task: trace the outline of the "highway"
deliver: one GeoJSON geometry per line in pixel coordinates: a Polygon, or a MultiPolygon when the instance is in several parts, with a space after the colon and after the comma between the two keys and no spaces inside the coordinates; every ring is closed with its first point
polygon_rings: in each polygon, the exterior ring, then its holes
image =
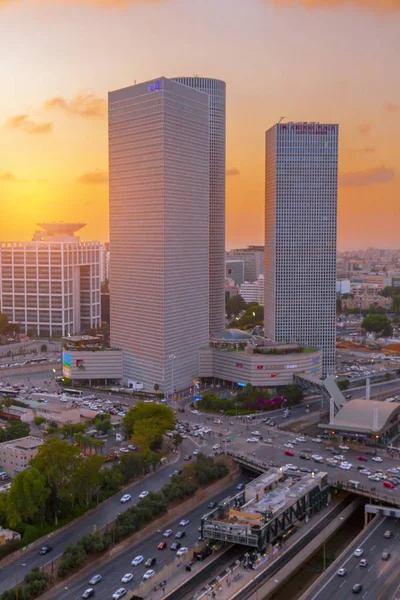
{"type": "Polygon", "coordinates": [[[308,595],[303,596],[303,600],[342,600],[356,596],[352,591],[353,586],[358,583],[363,585],[358,597],[369,600],[390,600],[398,584],[400,553],[400,520],[388,517],[377,517],[377,522],[358,545],[352,545],[343,556],[337,570],[332,574],[321,577],[318,588],[308,595]],[[384,550],[388,550],[391,557],[387,560],[382,560],[381,555],[384,550]],[[361,557],[354,557],[355,548],[360,548],[364,551],[361,557]],[[345,568],[347,572],[342,577],[337,574],[338,568],[345,568]],[[393,533],[390,539],[384,538],[384,533],[387,529],[393,533]],[[360,559],[366,559],[368,564],[364,567],[360,567],[360,559]]]}
{"type": "MultiPolygon", "coordinates": [[[[142,482],[134,483],[122,492],[117,494],[98,506],[98,508],[83,517],[63,531],[56,533],[48,542],[54,547],[52,552],[44,556],[39,556],[38,549],[29,550],[10,564],[0,568],[0,593],[7,589],[14,587],[16,583],[16,576],[17,570],[19,581],[35,566],[42,566],[61,555],[67,545],[76,542],[79,537],[86,533],[93,532],[96,527],[101,528],[114,519],[120,513],[132,506],[138,499],[139,494],[144,490],[153,491],[158,491],[163,485],[169,481],[171,473],[185,464],[182,457],[178,462],[165,466],[149,476],[142,482]],[[123,493],[129,493],[133,496],[131,502],[123,504],[119,501],[123,493]]],[[[189,438],[182,446],[182,456],[187,452],[191,452],[196,446],[189,438]]]]}
{"type": "MultiPolygon", "coordinates": [[[[163,528],[160,533],[156,533],[146,538],[141,542],[125,551],[115,558],[99,568],[94,567],[89,577],[83,577],[78,574],[74,579],[72,584],[68,586],[69,590],[64,590],[58,593],[54,593],[50,598],[69,600],[77,600],[81,598],[83,592],[89,587],[89,579],[98,572],[102,575],[103,580],[95,586],[95,594],[96,600],[103,600],[111,598],[112,594],[120,587],[124,587],[129,591],[134,589],[143,579],[143,575],[147,569],[143,563],[139,566],[132,566],[130,561],[139,555],[143,555],[145,562],[148,558],[155,557],[157,561],[153,569],[158,571],[175,559],[175,553],[169,549],[173,541],[180,541],[182,545],[190,548],[195,544],[199,536],[198,529],[201,517],[207,512],[207,505],[210,500],[220,500],[231,494],[235,493],[237,482],[228,487],[222,492],[199,505],[194,510],[182,515],[168,526],[163,528]],[[123,584],[120,579],[127,573],[132,573],[135,577],[129,584],[123,584]],[[176,540],[175,535],[178,530],[183,530],[187,533],[183,539],[176,540]],[[157,550],[157,546],[164,538],[167,542],[167,548],[163,550],[157,550]],[[190,519],[189,525],[185,527],[179,527],[179,521],[184,518],[190,519]],[[173,529],[173,535],[165,539],[162,534],[168,528],[173,529]]],[[[244,477],[240,481],[247,481],[244,477]]]]}

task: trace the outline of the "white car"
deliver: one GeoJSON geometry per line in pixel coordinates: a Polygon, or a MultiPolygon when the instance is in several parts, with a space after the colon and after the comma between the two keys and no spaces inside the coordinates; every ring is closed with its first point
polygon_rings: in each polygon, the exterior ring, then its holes
{"type": "Polygon", "coordinates": [[[184,527],[185,527],[189,524],[190,520],[188,519],[183,519],[179,522],[179,526],[184,527]]]}
{"type": "Polygon", "coordinates": [[[340,461],[345,461],[345,457],[342,455],[335,455],[334,458],[335,460],[340,461]]]}
{"type": "Polygon", "coordinates": [[[294,438],[296,439],[296,442],[303,443],[307,441],[305,437],[301,436],[301,437],[294,438]]]}
{"type": "Polygon", "coordinates": [[[143,576],[143,579],[148,580],[152,578],[155,574],[155,571],[151,569],[150,569],[146,571],[143,576]]]}
{"type": "Polygon", "coordinates": [[[359,563],[359,566],[361,567],[365,567],[369,564],[368,563],[367,559],[361,559],[359,563]]]}
{"type": "Polygon", "coordinates": [[[354,555],[356,557],[361,557],[363,554],[363,549],[359,548],[357,548],[354,552],[353,556],[354,555]]]}
{"type": "Polygon", "coordinates": [[[312,441],[318,443],[322,443],[323,440],[321,438],[315,437],[317,438],[312,438],[312,441]]]}
{"type": "Polygon", "coordinates": [[[341,577],[343,577],[347,574],[347,570],[345,568],[341,568],[337,571],[337,575],[341,577]]]}
{"type": "Polygon", "coordinates": [[[319,455],[312,455],[312,459],[316,462],[321,463],[325,462],[324,461],[323,457],[319,455]]]}
{"type": "Polygon", "coordinates": [[[200,452],[200,451],[198,448],[193,451],[193,455],[195,455],[195,456],[199,454],[200,452]]]}
{"type": "Polygon", "coordinates": [[[250,435],[255,436],[259,436],[262,434],[258,431],[254,431],[250,433],[252,434],[250,435]]]}
{"type": "Polygon", "coordinates": [[[284,468],[290,470],[298,470],[298,467],[292,464],[288,463],[289,464],[286,464],[284,468]]]}
{"type": "Polygon", "coordinates": [[[379,482],[381,480],[380,477],[379,477],[375,475],[370,475],[369,477],[368,475],[368,480],[375,481],[375,482],[379,482]]]}
{"type": "Polygon", "coordinates": [[[113,600],[120,600],[125,594],[126,596],[127,590],[124,588],[119,588],[112,596],[113,600]]]}
{"type": "Polygon", "coordinates": [[[133,578],[133,574],[131,573],[127,573],[122,577],[121,581],[124,583],[129,583],[133,578]]]}
{"type": "Polygon", "coordinates": [[[284,447],[292,449],[294,448],[293,444],[292,444],[288,442],[289,443],[285,443],[284,446],[284,447]]]}
{"type": "Polygon", "coordinates": [[[170,537],[173,533],[172,529],[168,529],[164,532],[163,537],[170,537]]]}
{"type": "Polygon", "coordinates": [[[346,445],[340,445],[338,446],[340,450],[344,451],[348,451],[350,448],[346,445]]]}
{"type": "Polygon", "coordinates": [[[125,503],[131,500],[131,495],[129,494],[124,494],[121,498],[120,502],[123,503],[125,503]]]}
{"type": "Polygon", "coordinates": [[[176,556],[180,557],[188,553],[188,548],[186,547],[182,547],[176,552],[176,556]]]}
{"type": "Polygon", "coordinates": [[[372,473],[369,469],[363,469],[359,470],[359,473],[365,475],[369,476],[373,474],[372,473]]]}
{"type": "Polygon", "coordinates": [[[120,450],[121,453],[129,453],[129,450],[127,448],[121,447],[120,450]]]}
{"type": "Polygon", "coordinates": [[[372,461],[380,463],[384,461],[383,460],[382,458],[378,456],[374,456],[373,458],[372,456],[372,461]]]}
{"type": "Polygon", "coordinates": [[[131,563],[133,566],[137,566],[139,565],[144,561],[144,557],[141,555],[137,555],[131,562],[131,563]]]}
{"type": "Polygon", "coordinates": [[[149,492],[145,490],[146,491],[141,492],[139,496],[140,499],[143,499],[147,497],[149,493],[149,492]]]}
{"type": "Polygon", "coordinates": [[[220,444],[216,444],[214,445],[213,445],[212,449],[215,450],[221,449],[219,448],[221,447],[220,444]]]}
{"type": "Polygon", "coordinates": [[[350,464],[352,463],[343,462],[340,464],[340,468],[344,470],[350,470],[352,465],[350,464]]]}
{"type": "Polygon", "coordinates": [[[247,438],[247,442],[250,443],[258,443],[259,441],[259,439],[254,437],[250,437],[252,438],[247,438]]]}

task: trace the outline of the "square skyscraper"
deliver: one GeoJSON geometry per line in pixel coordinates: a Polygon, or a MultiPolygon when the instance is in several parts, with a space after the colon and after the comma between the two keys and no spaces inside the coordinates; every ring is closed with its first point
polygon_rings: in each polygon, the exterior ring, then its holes
{"type": "Polygon", "coordinates": [[[264,281],[265,336],[279,342],[295,342],[304,346],[323,349],[323,372],[314,374],[319,377],[335,373],[336,257],[338,149],[338,124],[302,123],[278,123],[266,132],[265,248],[264,281]]]}
{"type": "Polygon", "coordinates": [[[165,393],[189,387],[198,373],[198,350],[209,341],[209,96],[202,92],[162,77],[109,93],[110,241],[111,321],[111,342],[124,350],[124,377],[129,383],[140,382],[149,390],[157,383],[165,393]]]}

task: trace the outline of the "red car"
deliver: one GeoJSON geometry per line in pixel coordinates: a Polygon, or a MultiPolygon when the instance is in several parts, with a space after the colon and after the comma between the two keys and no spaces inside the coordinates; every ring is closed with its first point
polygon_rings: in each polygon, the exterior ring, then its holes
{"type": "Polygon", "coordinates": [[[396,486],[392,483],[388,481],[384,481],[383,484],[383,486],[390,489],[394,489],[395,487],[396,486]]]}
{"type": "Polygon", "coordinates": [[[357,460],[364,462],[368,462],[368,458],[364,457],[365,456],[361,456],[357,457],[357,460]]]}
{"type": "Polygon", "coordinates": [[[291,456],[294,456],[294,452],[290,450],[285,450],[284,453],[285,455],[293,457],[291,456]]]}
{"type": "Polygon", "coordinates": [[[167,542],[164,540],[160,542],[157,547],[158,550],[164,550],[167,546],[167,542]]]}

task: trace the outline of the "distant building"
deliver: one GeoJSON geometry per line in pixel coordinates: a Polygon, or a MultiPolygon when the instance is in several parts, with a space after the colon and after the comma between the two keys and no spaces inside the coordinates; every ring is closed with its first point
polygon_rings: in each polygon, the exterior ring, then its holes
{"type": "Polygon", "coordinates": [[[86,384],[90,386],[102,383],[106,385],[112,383],[116,383],[121,381],[123,376],[122,367],[122,350],[115,348],[104,347],[101,339],[94,336],[71,336],[63,339],[63,376],[72,380],[72,384],[86,384]]]}
{"type": "Polygon", "coordinates": [[[229,278],[225,278],[225,302],[226,302],[233,296],[235,296],[239,294],[240,290],[239,286],[235,286],[233,279],[229,278]]]}
{"type": "Polygon", "coordinates": [[[0,545],[4,545],[8,542],[19,540],[21,539],[21,535],[17,532],[10,529],[5,529],[1,527],[0,528],[0,545]]]}
{"type": "Polygon", "coordinates": [[[323,353],[323,375],[335,374],[336,310],[336,242],[337,224],[338,124],[302,123],[278,123],[266,132],[265,246],[265,336],[277,342],[288,343],[295,342],[308,347],[321,349],[323,353]]]}
{"type": "Polygon", "coordinates": [[[105,244],[100,246],[100,282],[103,283],[106,281],[109,281],[109,272],[110,256],[110,252],[105,244]]]}
{"type": "Polygon", "coordinates": [[[110,322],[110,293],[101,293],[101,322],[109,324],[110,322]]]}
{"type": "Polygon", "coordinates": [[[100,244],[96,242],[81,242],[73,233],[82,228],[85,224],[71,223],[42,223],[43,230],[35,233],[32,242],[0,242],[0,304],[10,323],[20,325],[21,331],[25,333],[32,332],[34,336],[59,337],[100,326],[100,244]]]}
{"type": "Polygon", "coordinates": [[[247,303],[254,302],[258,302],[262,306],[264,306],[264,275],[259,275],[257,281],[253,282],[244,281],[240,287],[240,294],[247,303]]]}
{"type": "Polygon", "coordinates": [[[39,438],[31,436],[25,437],[6,442],[0,443],[0,469],[6,472],[11,477],[13,477],[25,469],[29,467],[29,463],[36,455],[40,446],[43,442],[43,440],[39,438]]]}
{"type": "Polygon", "coordinates": [[[336,292],[341,295],[345,294],[349,294],[351,291],[350,280],[346,279],[344,280],[337,280],[336,283],[336,292]]]}
{"type": "Polygon", "coordinates": [[[229,278],[233,280],[235,285],[241,285],[244,280],[244,260],[227,260],[225,264],[226,266],[226,278],[229,278]]]}
{"type": "Polygon", "coordinates": [[[256,281],[260,275],[264,274],[264,246],[248,246],[247,248],[237,249],[233,249],[227,252],[227,260],[242,260],[244,264],[244,281],[256,281]]]}

